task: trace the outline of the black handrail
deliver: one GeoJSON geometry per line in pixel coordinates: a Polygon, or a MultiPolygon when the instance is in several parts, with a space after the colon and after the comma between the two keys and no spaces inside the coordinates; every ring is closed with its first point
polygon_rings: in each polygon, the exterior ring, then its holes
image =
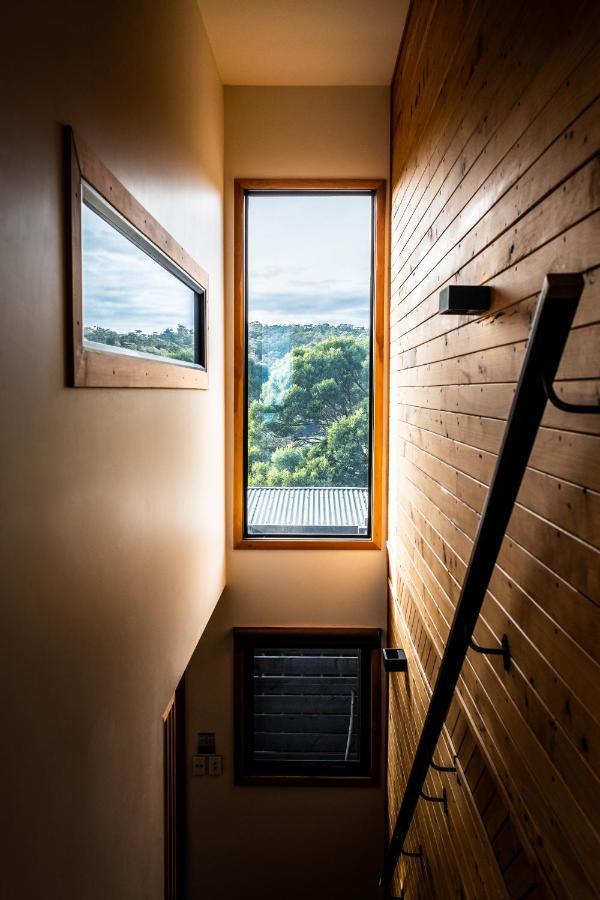
{"type": "MultiPolygon", "coordinates": [[[[404,845],[448,712],[487,589],[548,400],[555,402],[552,387],[584,285],[584,280],[581,274],[550,274],[545,278],[533,321],[525,357],[468,566],[434,689],[385,860],[380,883],[388,889],[404,845]]],[[[574,406],[571,411],[600,412],[600,408],[574,406]]]]}

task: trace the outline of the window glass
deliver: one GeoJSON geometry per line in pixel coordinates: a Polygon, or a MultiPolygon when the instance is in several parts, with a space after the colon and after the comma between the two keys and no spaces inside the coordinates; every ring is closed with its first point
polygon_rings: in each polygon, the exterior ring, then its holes
{"type": "Polygon", "coordinates": [[[285,770],[290,762],[296,767],[304,765],[360,762],[361,706],[361,652],[360,648],[319,649],[255,648],[253,655],[253,756],[255,763],[268,762],[285,770]]]}
{"type": "Polygon", "coordinates": [[[371,537],[371,501],[373,222],[374,198],[372,192],[251,192],[246,192],[246,484],[245,529],[247,537],[371,537]]]}
{"type": "Polygon", "coordinates": [[[83,330],[84,344],[94,349],[104,348],[113,352],[156,358],[187,364],[204,364],[201,338],[200,305],[203,300],[203,288],[191,286],[158,261],[160,252],[119,217],[118,213],[90,189],[86,189],[82,206],[82,242],[83,330]],[[92,204],[100,206],[102,215],[92,204]]]}
{"type": "Polygon", "coordinates": [[[301,779],[356,779],[373,783],[377,779],[379,724],[380,632],[376,629],[320,629],[302,632],[296,629],[254,629],[236,628],[234,632],[235,646],[235,766],[237,783],[267,783],[274,780],[301,779]]]}

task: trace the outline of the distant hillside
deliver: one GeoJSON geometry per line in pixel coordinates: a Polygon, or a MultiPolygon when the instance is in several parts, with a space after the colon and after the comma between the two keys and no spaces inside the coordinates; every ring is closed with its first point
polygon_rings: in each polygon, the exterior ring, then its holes
{"type": "Polygon", "coordinates": [[[251,322],[248,327],[249,349],[249,355],[270,369],[274,364],[280,360],[295,347],[313,345],[331,337],[339,337],[368,338],[370,332],[366,327],[347,324],[331,325],[327,323],[311,324],[269,325],[258,322],[251,322]]]}
{"type": "Polygon", "coordinates": [[[84,339],[88,341],[114,347],[151,354],[192,363],[194,362],[194,330],[180,324],[175,329],[167,328],[161,332],[146,333],[140,330],[122,333],[97,325],[84,327],[84,339]]]}

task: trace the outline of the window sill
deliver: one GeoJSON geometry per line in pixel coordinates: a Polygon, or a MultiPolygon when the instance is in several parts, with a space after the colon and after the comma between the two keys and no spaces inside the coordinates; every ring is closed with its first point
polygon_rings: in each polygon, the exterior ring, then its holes
{"type": "Polygon", "coordinates": [[[243,538],[234,542],[234,549],[239,550],[363,550],[377,551],[382,549],[382,543],[373,539],[355,540],[322,538],[314,539],[292,538],[288,539],[270,538],[243,538]]]}
{"type": "Polygon", "coordinates": [[[296,775],[279,776],[275,775],[242,775],[235,777],[234,786],[288,786],[311,787],[367,787],[376,788],[380,786],[380,779],[377,771],[372,774],[351,776],[319,775],[296,775]]]}

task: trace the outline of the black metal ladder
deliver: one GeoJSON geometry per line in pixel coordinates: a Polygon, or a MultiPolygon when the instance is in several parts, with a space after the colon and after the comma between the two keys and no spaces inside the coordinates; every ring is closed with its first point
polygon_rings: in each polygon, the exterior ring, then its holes
{"type": "Polygon", "coordinates": [[[546,276],[536,309],[525,357],[508,418],[502,443],[480,520],[470,559],[436,682],[386,856],[380,883],[388,890],[400,855],[405,854],[404,845],[430,767],[434,767],[433,758],[468,649],[503,655],[505,669],[511,664],[507,638],[503,638],[501,648],[483,648],[473,642],[473,633],[548,400],[566,412],[599,413],[600,407],[568,404],[556,397],[553,384],[584,285],[584,280],[581,274],[551,274],[546,276]]]}

